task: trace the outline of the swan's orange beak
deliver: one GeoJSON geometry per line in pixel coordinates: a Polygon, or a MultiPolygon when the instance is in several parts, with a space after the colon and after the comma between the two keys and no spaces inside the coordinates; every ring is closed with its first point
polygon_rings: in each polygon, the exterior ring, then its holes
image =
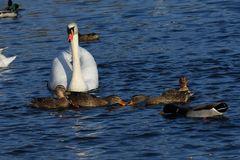
{"type": "Polygon", "coordinates": [[[68,35],[68,41],[69,43],[72,42],[74,34],[73,30],[71,30],[71,31],[68,35]]]}

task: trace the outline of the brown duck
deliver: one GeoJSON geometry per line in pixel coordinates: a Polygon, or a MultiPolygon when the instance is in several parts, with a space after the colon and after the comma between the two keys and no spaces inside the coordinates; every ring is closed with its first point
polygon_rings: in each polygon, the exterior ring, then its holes
{"type": "Polygon", "coordinates": [[[82,34],[79,33],[79,41],[82,42],[86,42],[99,40],[99,36],[100,38],[99,34],[96,33],[82,34]]]}
{"type": "Polygon", "coordinates": [[[103,98],[97,97],[88,93],[74,92],[66,92],[66,90],[64,86],[60,85],[58,85],[54,91],[57,98],[53,98],[47,97],[33,99],[30,104],[32,106],[38,108],[54,109],[55,108],[71,108],[90,107],[100,107],[110,105],[114,103],[121,104],[119,105],[124,106],[126,105],[125,103],[120,97],[116,96],[110,96],[103,98]]]}
{"type": "Polygon", "coordinates": [[[162,104],[181,103],[186,103],[193,94],[190,91],[188,87],[188,81],[186,77],[185,76],[181,76],[179,80],[180,88],[178,89],[172,89],[168,90],[160,95],[161,96],[155,96],[137,95],[133,96],[127,105],[132,106],[136,106],[140,104],[141,103],[143,103],[144,106],[155,105],[162,104]]]}
{"type": "Polygon", "coordinates": [[[70,102],[65,95],[65,91],[66,91],[65,87],[61,85],[58,85],[55,89],[55,91],[54,91],[57,98],[46,97],[40,98],[36,98],[32,100],[30,104],[32,107],[41,108],[51,109],[56,108],[67,108],[71,106],[71,104],[70,102]]]}
{"type": "Polygon", "coordinates": [[[114,104],[118,104],[122,106],[124,106],[126,105],[124,101],[118,96],[113,95],[109,96],[103,98],[97,97],[88,93],[76,93],[72,92],[68,97],[69,101],[71,101],[72,106],[76,108],[85,107],[101,107],[108,106],[114,104]]]}

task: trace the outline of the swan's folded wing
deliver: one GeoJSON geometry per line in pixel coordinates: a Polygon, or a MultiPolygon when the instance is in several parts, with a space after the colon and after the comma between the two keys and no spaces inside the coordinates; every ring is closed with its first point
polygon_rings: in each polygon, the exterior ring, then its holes
{"type": "Polygon", "coordinates": [[[70,82],[71,77],[72,73],[72,69],[69,61],[68,54],[67,52],[62,52],[64,53],[59,54],[52,62],[51,74],[50,79],[48,83],[49,88],[52,90],[54,90],[57,85],[63,85],[66,89],[68,86],[68,82],[70,82]]]}
{"type": "Polygon", "coordinates": [[[81,47],[79,47],[79,54],[81,63],[81,67],[84,80],[88,87],[88,90],[92,90],[98,88],[99,83],[98,80],[98,71],[96,62],[93,56],[85,49],[81,47]]]}

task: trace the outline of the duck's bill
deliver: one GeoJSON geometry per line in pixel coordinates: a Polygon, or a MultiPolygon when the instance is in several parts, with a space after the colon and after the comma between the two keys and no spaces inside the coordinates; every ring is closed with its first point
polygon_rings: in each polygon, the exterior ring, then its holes
{"type": "Polygon", "coordinates": [[[122,106],[126,106],[126,103],[124,101],[121,101],[117,103],[120,104],[122,106]]]}

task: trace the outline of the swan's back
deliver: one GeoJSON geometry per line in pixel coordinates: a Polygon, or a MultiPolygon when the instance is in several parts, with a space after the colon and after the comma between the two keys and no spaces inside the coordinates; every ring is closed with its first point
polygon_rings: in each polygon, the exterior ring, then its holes
{"type": "Polygon", "coordinates": [[[65,87],[66,89],[68,86],[68,84],[70,81],[71,76],[72,72],[72,67],[69,60],[70,54],[66,52],[61,52],[57,57],[53,59],[52,63],[51,74],[50,79],[48,85],[49,89],[54,90],[57,85],[61,85],[65,87]]]}
{"type": "Polygon", "coordinates": [[[97,65],[94,58],[93,57],[87,50],[81,47],[79,47],[79,52],[81,67],[82,72],[84,80],[88,87],[88,90],[92,90],[98,88],[99,83],[98,80],[98,72],[97,65]]]}
{"type": "MultiPolygon", "coordinates": [[[[68,88],[68,86],[71,80],[72,76],[72,55],[71,51],[65,51],[61,53],[53,60],[52,65],[50,81],[49,80],[48,87],[52,90],[54,90],[57,85],[62,85],[66,88],[68,88]]],[[[79,54],[81,65],[81,69],[83,77],[84,80],[87,85],[88,89],[85,91],[87,91],[98,88],[98,74],[97,65],[92,55],[85,49],[81,47],[79,47],[79,54]]]]}

